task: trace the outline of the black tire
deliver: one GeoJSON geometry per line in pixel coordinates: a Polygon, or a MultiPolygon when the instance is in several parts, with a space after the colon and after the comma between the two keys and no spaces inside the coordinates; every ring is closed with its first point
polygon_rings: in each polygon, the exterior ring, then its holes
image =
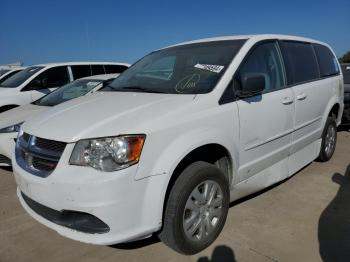
{"type": "MultiPolygon", "coordinates": [[[[159,234],[159,238],[168,246],[179,253],[189,255],[197,253],[209,246],[215,240],[222,230],[225,223],[229,207],[229,184],[227,179],[223,172],[213,164],[199,161],[191,164],[182,172],[175,182],[171,190],[166,204],[163,222],[163,227],[159,234]],[[191,194],[202,185],[206,185],[207,182],[215,184],[218,189],[216,192],[220,192],[220,195],[216,195],[221,203],[219,208],[210,209],[208,201],[207,204],[199,205],[202,211],[196,215],[194,220],[202,221],[203,225],[207,221],[214,221],[209,219],[210,210],[219,210],[220,214],[216,220],[215,226],[210,227],[210,234],[204,234],[202,240],[191,239],[185,234],[184,223],[187,209],[185,210],[186,204],[190,199],[191,194]],[[207,212],[208,220],[205,220],[205,214],[203,214],[203,206],[207,208],[207,212]]],[[[202,227],[202,232],[209,227],[202,227]]]]}
{"type": "Polygon", "coordinates": [[[322,134],[322,138],[321,149],[319,155],[317,159],[318,161],[323,162],[329,161],[332,157],[334,153],[336,147],[337,137],[337,127],[336,122],[334,117],[328,117],[322,134]],[[326,136],[329,135],[330,129],[332,129],[336,132],[334,132],[334,137],[332,134],[333,143],[334,143],[330,150],[328,149],[327,148],[329,139],[330,138],[326,136]]]}

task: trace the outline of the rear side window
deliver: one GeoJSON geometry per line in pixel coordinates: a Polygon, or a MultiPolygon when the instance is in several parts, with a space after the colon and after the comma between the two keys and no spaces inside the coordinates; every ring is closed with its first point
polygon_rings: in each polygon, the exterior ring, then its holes
{"type": "Polygon", "coordinates": [[[282,41],[281,44],[282,53],[284,58],[286,69],[287,77],[287,81],[289,85],[296,84],[313,80],[320,78],[318,64],[316,58],[315,53],[311,44],[307,43],[298,42],[290,41],[282,41]]]}
{"type": "Polygon", "coordinates": [[[72,71],[74,80],[77,79],[85,77],[91,76],[91,69],[90,65],[73,65],[75,66],[71,66],[72,71]]]}
{"type": "Polygon", "coordinates": [[[91,67],[92,75],[96,75],[105,74],[104,67],[103,65],[91,65],[91,67]]]}
{"type": "Polygon", "coordinates": [[[333,54],[329,49],[328,47],[318,44],[313,44],[319,65],[321,77],[325,77],[339,74],[339,69],[337,61],[333,54]]]}
{"type": "Polygon", "coordinates": [[[106,74],[121,73],[125,71],[128,67],[123,65],[104,65],[106,73],[106,74]]]}

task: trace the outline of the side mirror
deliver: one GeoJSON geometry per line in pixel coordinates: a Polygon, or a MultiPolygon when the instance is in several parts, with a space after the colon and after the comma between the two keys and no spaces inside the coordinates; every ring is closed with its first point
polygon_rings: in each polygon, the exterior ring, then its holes
{"type": "Polygon", "coordinates": [[[262,93],[265,89],[265,75],[263,74],[255,73],[253,74],[248,74],[243,76],[241,80],[241,90],[236,90],[238,91],[237,95],[240,97],[247,97],[257,95],[262,93]]]}

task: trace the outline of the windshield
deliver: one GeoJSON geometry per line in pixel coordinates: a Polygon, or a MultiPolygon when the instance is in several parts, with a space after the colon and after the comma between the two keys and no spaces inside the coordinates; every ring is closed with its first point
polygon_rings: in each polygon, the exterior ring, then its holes
{"type": "Polygon", "coordinates": [[[346,65],[341,65],[343,76],[344,80],[344,84],[350,84],[350,64],[346,65]]]}
{"type": "Polygon", "coordinates": [[[102,91],[148,92],[153,93],[184,94],[197,94],[208,93],[214,88],[226,69],[245,41],[246,40],[227,40],[223,41],[207,42],[172,47],[154,52],[144,57],[124,72],[102,91]]]}
{"type": "Polygon", "coordinates": [[[44,67],[35,66],[34,67],[30,67],[23,70],[17,73],[10,77],[6,80],[0,84],[0,87],[5,87],[14,88],[19,86],[33,75],[43,68],[44,67]]]}
{"type": "Polygon", "coordinates": [[[34,102],[33,103],[33,104],[41,106],[54,106],[56,105],[75,98],[85,95],[96,87],[103,82],[103,80],[87,79],[85,80],[77,80],[73,82],[63,86],[34,102]]]}

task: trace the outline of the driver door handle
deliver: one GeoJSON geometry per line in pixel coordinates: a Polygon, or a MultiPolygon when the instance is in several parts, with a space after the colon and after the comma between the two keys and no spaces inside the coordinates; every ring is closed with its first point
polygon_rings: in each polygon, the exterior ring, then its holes
{"type": "Polygon", "coordinates": [[[289,98],[291,97],[287,97],[283,99],[285,100],[282,101],[282,104],[287,105],[289,105],[293,103],[293,99],[289,98]]]}

